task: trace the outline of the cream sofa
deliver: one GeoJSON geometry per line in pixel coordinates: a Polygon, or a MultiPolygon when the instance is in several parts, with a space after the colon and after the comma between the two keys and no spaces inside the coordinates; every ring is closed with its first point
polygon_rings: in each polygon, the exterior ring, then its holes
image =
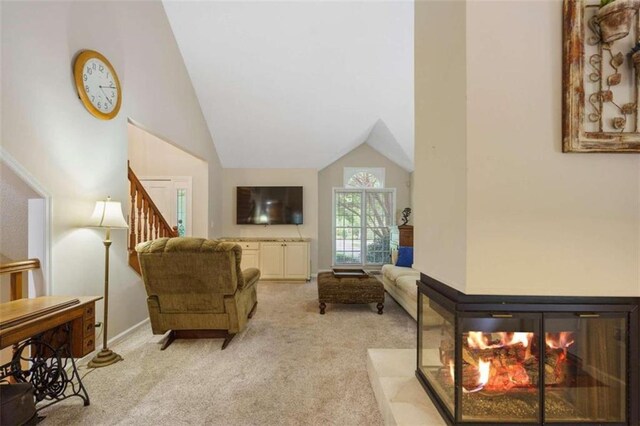
{"type": "MultiPolygon", "coordinates": [[[[390,264],[383,265],[381,272],[383,284],[387,293],[392,296],[417,322],[417,282],[420,278],[420,272],[412,268],[395,266],[390,264]]],[[[428,306],[425,306],[426,314],[424,325],[429,327],[442,325],[442,317],[438,315],[433,315],[434,311],[428,306]]]]}
{"type": "Polygon", "coordinates": [[[416,282],[420,277],[419,271],[408,267],[401,267],[388,264],[382,265],[382,281],[386,291],[390,295],[417,321],[417,286],[416,282]]]}

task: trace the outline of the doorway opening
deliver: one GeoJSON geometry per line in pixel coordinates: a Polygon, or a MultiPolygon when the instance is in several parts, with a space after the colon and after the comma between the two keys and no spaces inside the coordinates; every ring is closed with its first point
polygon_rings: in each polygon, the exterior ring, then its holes
{"type": "Polygon", "coordinates": [[[139,176],[139,180],[152,198],[162,214],[171,225],[177,227],[178,236],[191,236],[192,235],[192,176],[186,176],[174,177],[170,176],[139,176]]]}
{"type": "Polygon", "coordinates": [[[209,171],[207,162],[177,147],[171,143],[130,122],[128,124],[128,153],[130,167],[137,177],[168,224],[172,228],[177,227],[179,236],[208,237],[208,221],[209,200],[208,191],[209,171]]]}
{"type": "MultiPolygon", "coordinates": [[[[50,196],[38,182],[18,163],[6,153],[2,152],[0,157],[0,204],[2,208],[0,212],[0,221],[2,225],[0,232],[0,264],[4,264],[32,259],[38,259],[40,263],[40,268],[29,271],[25,276],[21,293],[25,297],[31,298],[51,294],[49,269],[50,247],[49,243],[50,217],[50,196]]],[[[0,286],[0,302],[8,302],[10,298],[9,292],[10,286],[3,281],[0,286]]],[[[2,275],[2,280],[9,280],[9,274],[2,275]]]]}

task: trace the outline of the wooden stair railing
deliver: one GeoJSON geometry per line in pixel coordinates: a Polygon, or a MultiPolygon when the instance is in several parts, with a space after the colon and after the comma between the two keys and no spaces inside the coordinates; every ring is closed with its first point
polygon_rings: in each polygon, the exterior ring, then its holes
{"type": "Polygon", "coordinates": [[[31,270],[40,268],[40,263],[39,259],[28,259],[30,260],[19,261],[0,265],[0,274],[10,274],[10,301],[12,301],[24,298],[23,289],[23,277],[25,272],[31,270]]]}
{"type": "Polygon", "coordinates": [[[128,177],[130,184],[130,197],[131,209],[129,217],[129,239],[128,243],[129,257],[129,265],[140,274],[141,274],[135,247],[139,243],[163,237],[174,237],[178,236],[177,226],[171,227],[152,200],[150,196],[141,183],[131,168],[132,167],[128,167],[128,177]]]}

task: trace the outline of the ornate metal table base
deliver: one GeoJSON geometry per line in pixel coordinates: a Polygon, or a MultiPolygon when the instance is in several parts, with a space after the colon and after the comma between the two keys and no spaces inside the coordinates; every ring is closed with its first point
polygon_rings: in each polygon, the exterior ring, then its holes
{"type": "Polygon", "coordinates": [[[85,407],[90,404],[89,396],[82,382],[73,357],[70,348],[72,330],[68,323],[33,337],[19,344],[16,348],[11,362],[0,366],[0,379],[12,377],[18,382],[32,383],[38,411],[50,405],[71,397],[78,396],[83,400],[85,407]],[[21,367],[24,360],[29,364],[28,368],[21,367]],[[32,354],[27,354],[29,346],[32,354]]]}

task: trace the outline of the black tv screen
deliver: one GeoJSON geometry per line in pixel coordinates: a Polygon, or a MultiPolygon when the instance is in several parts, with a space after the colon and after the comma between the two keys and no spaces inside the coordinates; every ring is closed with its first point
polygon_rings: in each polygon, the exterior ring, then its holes
{"type": "Polygon", "coordinates": [[[237,191],[236,207],[237,217],[236,224],[243,224],[267,225],[284,224],[294,224],[298,225],[303,223],[303,188],[299,186],[295,187],[275,186],[258,186],[244,187],[238,186],[237,191]]]}

